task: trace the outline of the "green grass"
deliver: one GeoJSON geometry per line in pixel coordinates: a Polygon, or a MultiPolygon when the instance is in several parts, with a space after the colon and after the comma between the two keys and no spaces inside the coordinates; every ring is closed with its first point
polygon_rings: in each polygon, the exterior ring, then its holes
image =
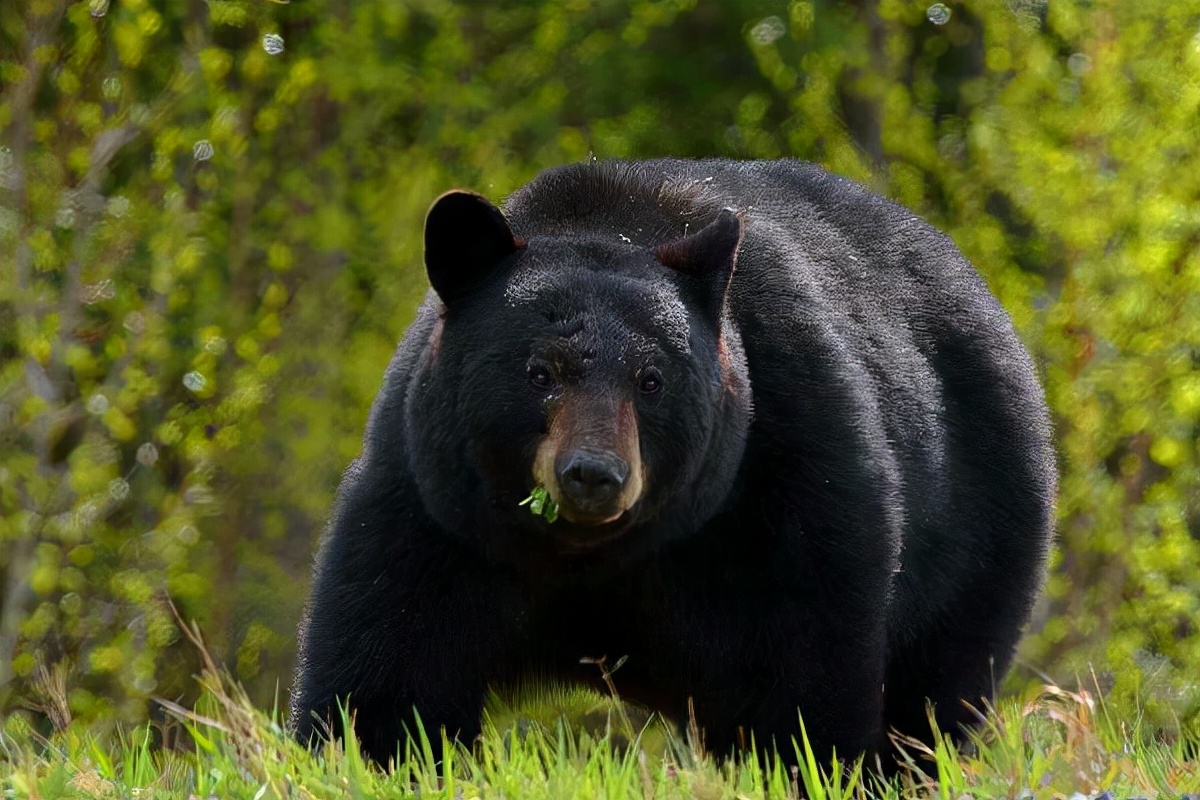
{"type": "Polygon", "coordinates": [[[1152,741],[1142,733],[1136,718],[1122,719],[1085,692],[1071,693],[1052,687],[1027,701],[1007,700],[990,716],[970,753],[959,753],[947,742],[933,750],[909,749],[910,770],[885,786],[858,765],[836,768],[819,764],[801,748],[800,768],[717,759],[653,721],[634,731],[629,717],[606,699],[575,694],[563,695],[591,724],[533,720],[501,707],[492,711],[482,739],[472,748],[448,747],[445,762],[435,764],[427,744],[412,748],[391,772],[365,762],[354,742],[310,753],[286,736],[279,713],[255,709],[234,684],[208,676],[205,695],[193,710],[168,705],[173,724],[101,735],[74,723],[47,738],[35,734],[25,717],[13,715],[0,727],[0,789],[7,798],[269,798],[398,797],[445,798],[713,798],[946,798],[1069,798],[1077,792],[1089,797],[1108,790],[1115,797],[1175,797],[1200,790],[1200,764],[1184,756],[1195,749],[1183,741],[1152,741]],[[159,746],[165,735],[172,747],[159,746]]]}
{"type": "Polygon", "coordinates": [[[964,753],[945,740],[932,750],[912,742],[899,742],[908,768],[886,785],[861,764],[818,764],[802,735],[795,752],[799,767],[789,768],[778,760],[730,759],[704,752],[694,729],[679,733],[653,716],[618,703],[612,668],[598,662],[612,698],[578,690],[536,688],[517,693],[511,706],[494,697],[489,704],[483,734],[471,747],[444,744],[445,759],[436,762],[424,731],[389,770],[365,761],[354,740],[309,751],[287,736],[279,709],[256,709],[239,686],[217,669],[194,626],[181,626],[203,658],[202,697],[193,709],[160,700],[168,722],[105,732],[70,721],[63,676],[46,672],[41,687],[45,715],[60,728],[48,737],[39,734],[25,715],[12,715],[0,725],[0,790],[5,798],[254,798],[460,798],[649,800],[653,798],[847,800],[851,798],[1067,798],[1110,792],[1112,797],[1178,797],[1185,792],[1200,792],[1200,764],[1195,757],[1199,743],[1189,738],[1152,735],[1136,713],[1122,715],[1087,691],[1070,692],[1051,686],[1028,698],[1009,698],[989,715],[964,753]]]}

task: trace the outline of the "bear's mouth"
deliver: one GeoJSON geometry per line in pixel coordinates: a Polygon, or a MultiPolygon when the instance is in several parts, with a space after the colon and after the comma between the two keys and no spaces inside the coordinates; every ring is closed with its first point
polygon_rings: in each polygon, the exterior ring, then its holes
{"type": "Polygon", "coordinates": [[[620,508],[609,514],[588,514],[560,503],[559,508],[560,518],[567,524],[586,529],[599,529],[617,522],[626,515],[628,509],[620,508]]]}
{"type": "Polygon", "coordinates": [[[607,545],[623,537],[634,526],[635,516],[632,509],[628,509],[610,518],[591,522],[575,520],[569,520],[562,518],[547,526],[547,531],[552,535],[563,550],[568,553],[585,553],[607,545]]]}

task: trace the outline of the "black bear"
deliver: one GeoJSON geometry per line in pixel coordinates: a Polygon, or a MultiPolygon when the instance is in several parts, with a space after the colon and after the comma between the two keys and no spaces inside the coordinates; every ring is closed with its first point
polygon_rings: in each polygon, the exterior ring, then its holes
{"type": "Polygon", "coordinates": [[[685,723],[692,712],[709,750],[725,756],[750,738],[792,760],[800,715],[818,756],[887,753],[889,729],[928,738],[927,700],[942,730],[957,733],[1005,673],[1044,575],[1056,481],[1048,415],[1033,365],[1003,310],[951,241],[905,209],[806,162],[659,161],[586,163],[546,171],[497,208],[478,194],[451,191],[434,202],[425,224],[425,264],[432,289],[392,360],[368,422],[362,454],[347,470],[316,563],[310,604],[302,628],[291,718],[300,739],[337,729],[337,703],[348,700],[364,752],[381,763],[396,755],[418,714],[425,729],[469,742],[477,735],[487,688],[541,680],[599,682],[600,671],[580,659],[626,659],[614,679],[621,696],[685,723]],[[533,514],[522,502],[536,489],[545,490],[559,514],[533,514]]]}

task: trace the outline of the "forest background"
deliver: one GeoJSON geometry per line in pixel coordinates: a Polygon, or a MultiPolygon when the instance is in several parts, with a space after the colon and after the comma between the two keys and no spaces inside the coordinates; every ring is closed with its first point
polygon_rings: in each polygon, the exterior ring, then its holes
{"type": "Polygon", "coordinates": [[[1059,548],[1012,683],[1092,680],[1167,727],[1200,725],[1200,2],[1167,0],[977,0],[947,3],[750,0],[296,1],[19,0],[0,3],[0,709],[48,722],[146,720],[154,696],[187,702],[197,695],[198,657],[174,623],[167,600],[202,627],[211,650],[264,708],[279,702],[288,685],[312,556],[342,470],[358,451],[366,415],[389,357],[424,291],[421,222],[431,200],[450,187],[473,187],[498,201],[543,168],[593,157],[716,156],[810,159],[901,202],[949,233],[998,294],[1037,359],[1053,411],[1060,459],[1059,548]]]}

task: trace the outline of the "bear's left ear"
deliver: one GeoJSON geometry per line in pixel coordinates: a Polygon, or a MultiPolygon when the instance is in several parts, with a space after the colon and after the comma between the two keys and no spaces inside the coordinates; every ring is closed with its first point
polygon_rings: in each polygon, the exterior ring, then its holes
{"type": "Polygon", "coordinates": [[[715,220],[696,233],[655,247],[655,256],[661,263],[698,281],[706,308],[714,320],[719,320],[734,270],[743,231],[741,219],[732,208],[721,209],[715,220]]]}
{"type": "Polygon", "coordinates": [[[480,194],[460,190],[447,192],[439,197],[430,208],[425,221],[425,262],[430,283],[444,303],[449,304],[475,290],[502,261],[521,247],[502,212],[480,194]]]}

